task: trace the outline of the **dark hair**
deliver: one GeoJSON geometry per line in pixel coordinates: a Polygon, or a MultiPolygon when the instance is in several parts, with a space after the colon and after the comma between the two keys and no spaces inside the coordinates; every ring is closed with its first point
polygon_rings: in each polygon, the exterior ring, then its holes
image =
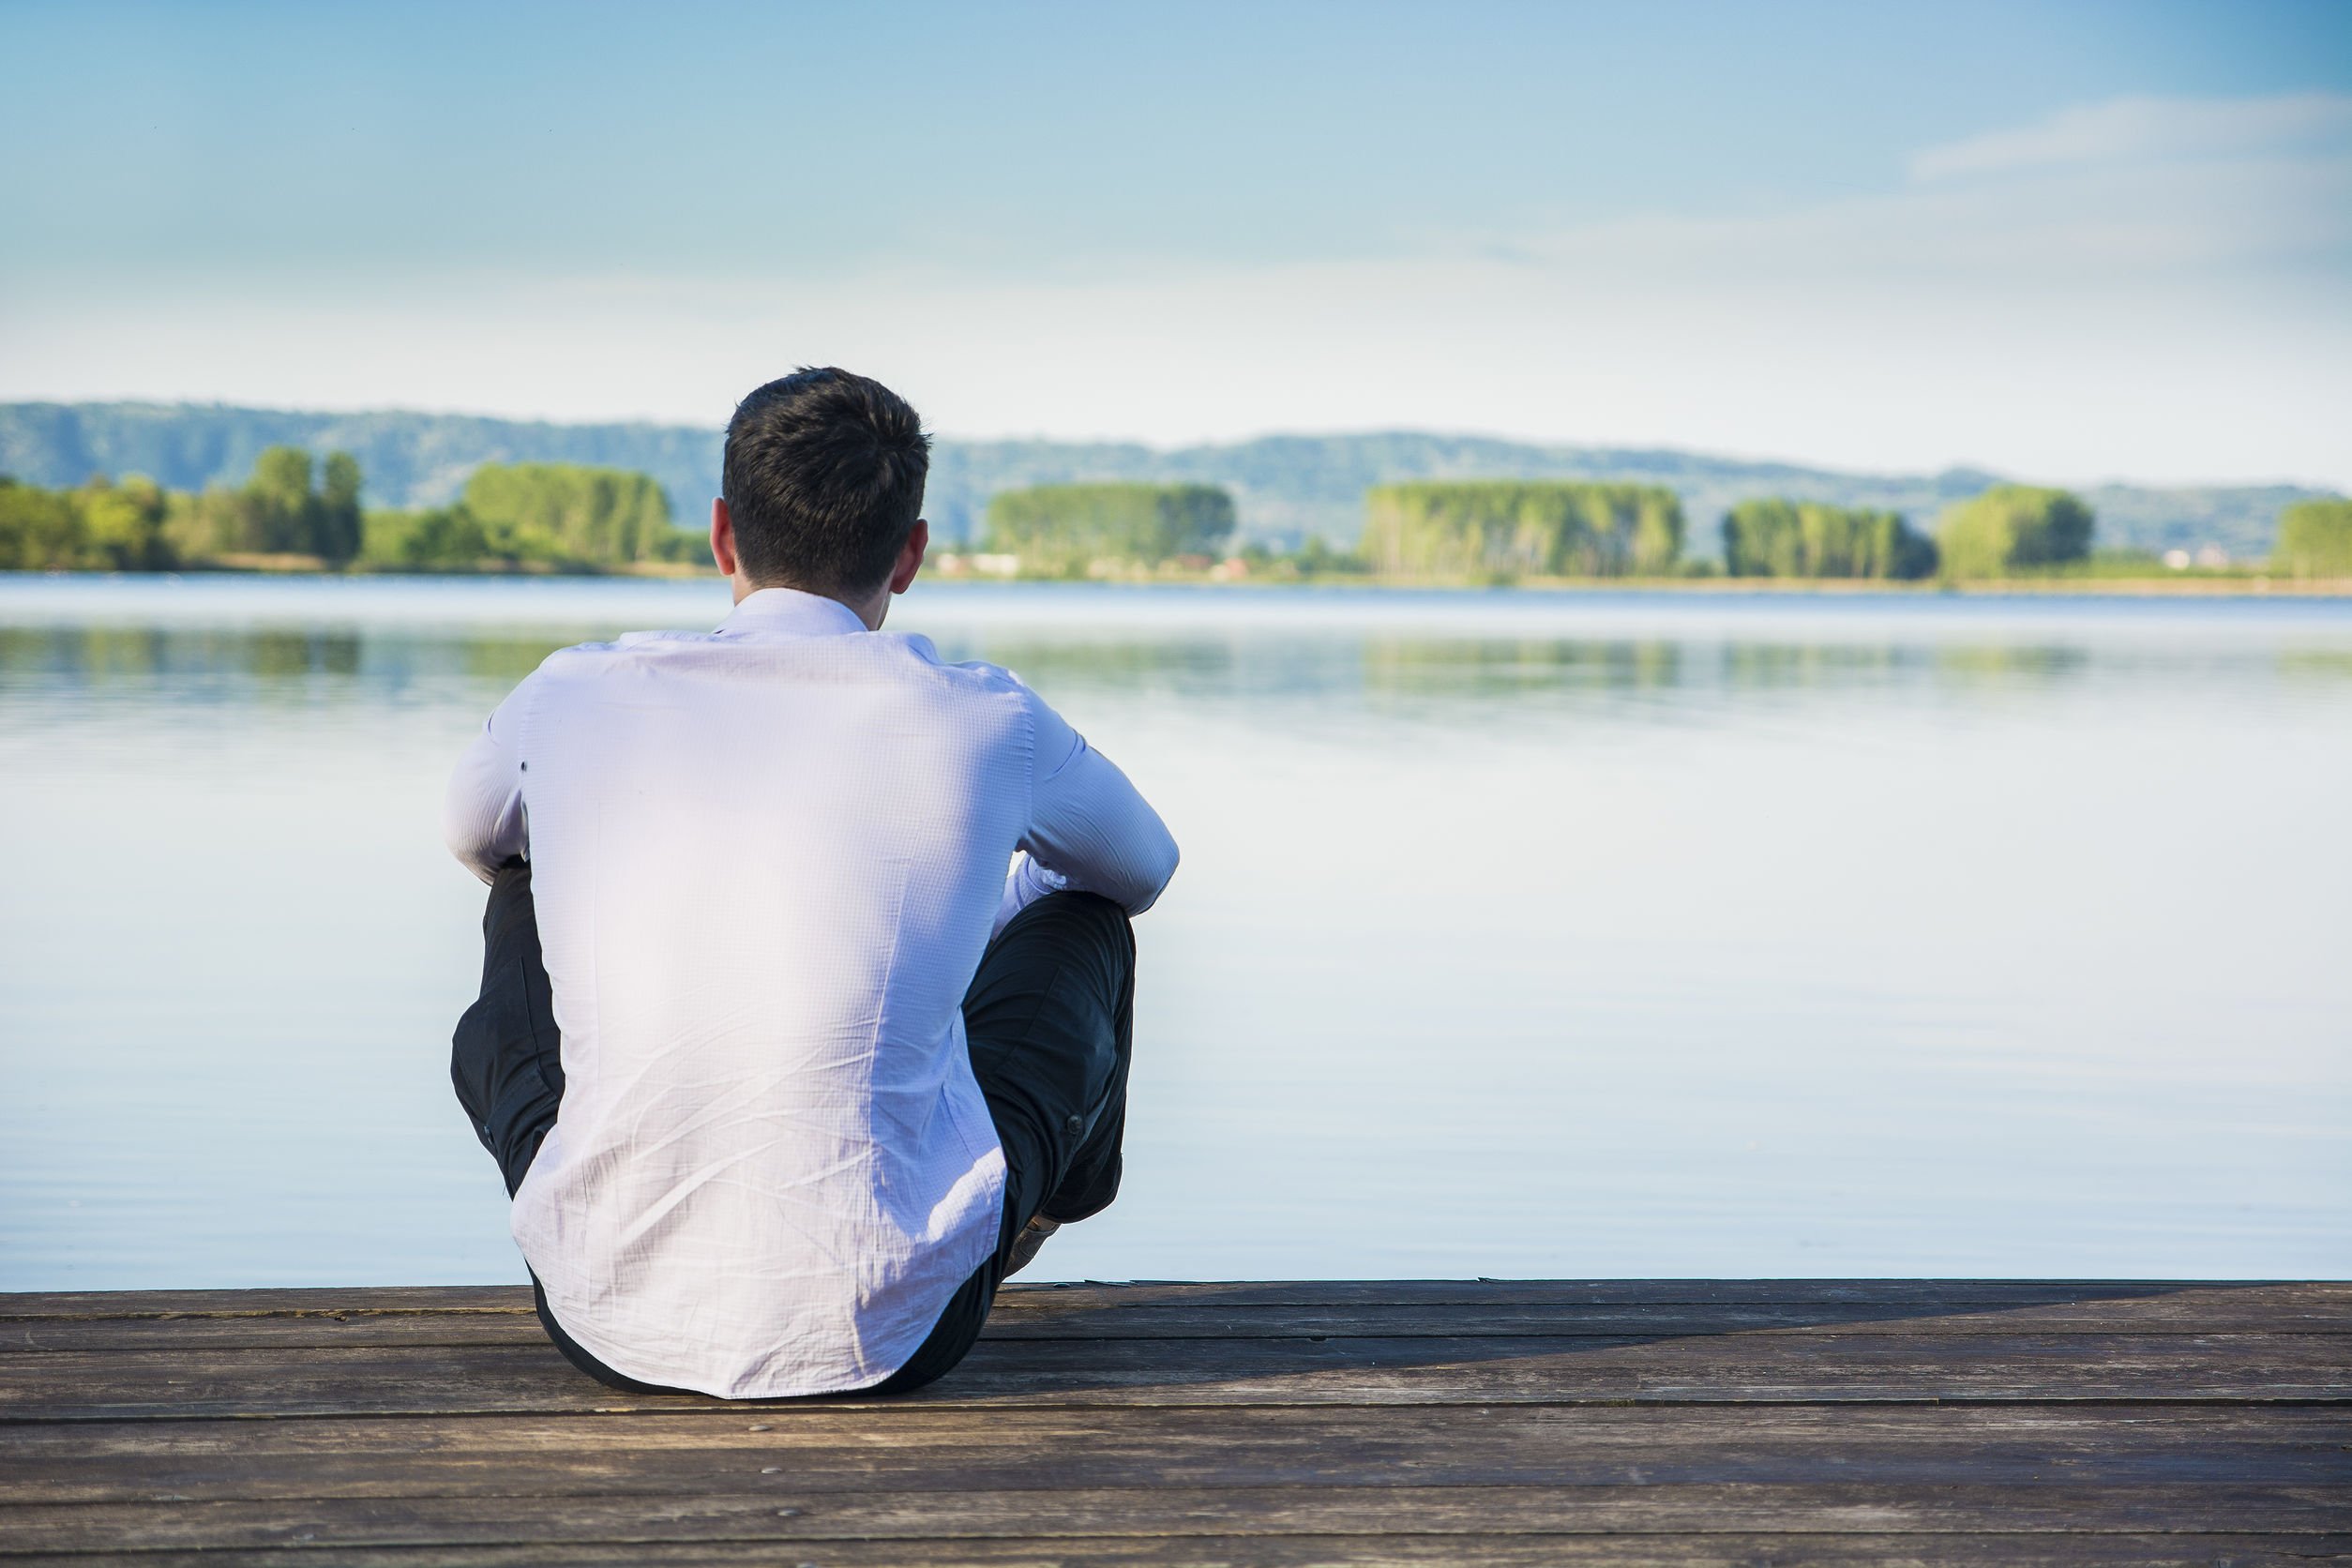
{"type": "Polygon", "coordinates": [[[742,570],[755,583],[831,595],[870,593],[884,582],[921,513],[930,445],[913,408],[878,382],[834,368],[804,368],[750,392],[738,405],[726,430],[721,490],[731,516],[742,570]]]}

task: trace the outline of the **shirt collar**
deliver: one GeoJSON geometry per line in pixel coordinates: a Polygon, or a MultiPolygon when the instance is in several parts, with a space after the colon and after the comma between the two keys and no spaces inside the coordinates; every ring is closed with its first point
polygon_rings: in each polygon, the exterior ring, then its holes
{"type": "Polygon", "coordinates": [[[768,587],[756,590],[735,605],[716,630],[721,634],[754,632],[803,636],[834,635],[868,630],[857,614],[837,599],[784,587],[768,587]]]}

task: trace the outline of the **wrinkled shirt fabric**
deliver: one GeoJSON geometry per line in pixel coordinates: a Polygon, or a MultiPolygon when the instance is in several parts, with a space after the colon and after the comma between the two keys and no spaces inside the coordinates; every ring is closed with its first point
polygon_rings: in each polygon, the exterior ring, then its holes
{"type": "Polygon", "coordinates": [[[882,1381],[912,1355],[952,1294],[997,1244],[1004,1160],[968,1056],[959,1005],[990,935],[1030,900],[1069,886],[1142,912],[1175,870],[1175,843],[1128,779],[1014,675],[988,664],[946,664],[923,637],[870,630],[839,601],[780,588],[747,596],[713,633],[651,632],[557,651],[500,705],[460,761],[448,792],[444,832],[453,853],[485,881],[507,858],[528,858],[565,1077],[560,1112],[513,1200],[511,1229],[560,1325],[600,1361],[637,1380],[741,1398],[849,1391],[882,1381]]]}

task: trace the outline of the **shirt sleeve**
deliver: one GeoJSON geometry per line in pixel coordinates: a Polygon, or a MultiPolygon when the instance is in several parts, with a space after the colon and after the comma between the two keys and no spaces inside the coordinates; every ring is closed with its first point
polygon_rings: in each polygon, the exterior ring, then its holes
{"type": "Polygon", "coordinates": [[[1019,845],[1028,857],[1015,866],[1000,911],[999,928],[1024,906],[1046,894],[1064,888],[1098,894],[1137,915],[1151,908],[1174,874],[1180,858],[1177,845],[1158,815],[1119,768],[1093,747],[1052,709],[1031,694],[1034,735],[1031,827],[1019,845]]]}
{"type": "Polygon", "coordinates": [[[500,864],[528,854],[527,815],[523,798],[524,769],[519,747],[521,713],[529,687],[528,680],[499,705],[462,755],[449,782],[444,805],[443,826],[445,841],[454,855],[486,883],[491,882],[500,864]]]}

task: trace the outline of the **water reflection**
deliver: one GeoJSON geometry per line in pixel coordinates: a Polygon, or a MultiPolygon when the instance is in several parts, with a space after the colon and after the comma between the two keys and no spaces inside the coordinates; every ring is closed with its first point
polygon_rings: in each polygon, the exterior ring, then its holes
{"type": "MultiPolygon", "coordinates": [[[[1107,636],[1099,641],[947,633],[935,639],[943,657],[1002,663],[1040,686],[1200,696],[1271,693],[1513,702],[1546,693],[1865,691],[1897,686],[1974,691],[2012,686],[2054,686],[2098,678],[2172,684],[2275,676],[2301,682],[2352,682],[2352,651],[2306,647],[2193,646],[2168,651],[2055,642],[1814,642],[1756,640],[1621,640],[1367,636],[1107,636]]],[[[21,691],[132,685],[198,693],[237,676],[263,682],[319,676],[354,677],[369,690],[395,689],[419,680],[456,677],[513,685],[555,649],[611,633],[591,626],[457,636],[414,630],[0,626],[0,676],[21,691]]]]}
{"type": "Polygon", "coordinates": [[[1616,641],[1414,640],[1383,637],[1366,640],[1363,658],[1365,686],[1383,695],[1514,700],[1530,693],[1572,690],[1651,691],[1680,686],[1686,680],[1684,646],[1663,641],[1616,641]]]}
{"type": "MultiPolygon", "coordinates": [[[[1185,843],[1185,872],[1148,924],[1128,1190],[1114,1213],[1059,1240],[1046,1267],[1094,1277],[1676,1274],[2338,1274],[2352,1267],[2352,840],[2329,831],[2352,786],[2352,613],[2322,607],[1759,603],[1625,596],[1134,594],[1083,589],[914,595],[900,617],[945,654],[1015,668],[1145,783],[1185,843]]],[[[479,891],[439,850],[436,807],[448,764],[491,704],[554,648],[639,626],[711,625],[712,592],[670,585],[223,581],[0,586],[0,1288],[517,1278],[492,1179],[446,1095],[445,1042],[476,976],[479,891]]]]}

